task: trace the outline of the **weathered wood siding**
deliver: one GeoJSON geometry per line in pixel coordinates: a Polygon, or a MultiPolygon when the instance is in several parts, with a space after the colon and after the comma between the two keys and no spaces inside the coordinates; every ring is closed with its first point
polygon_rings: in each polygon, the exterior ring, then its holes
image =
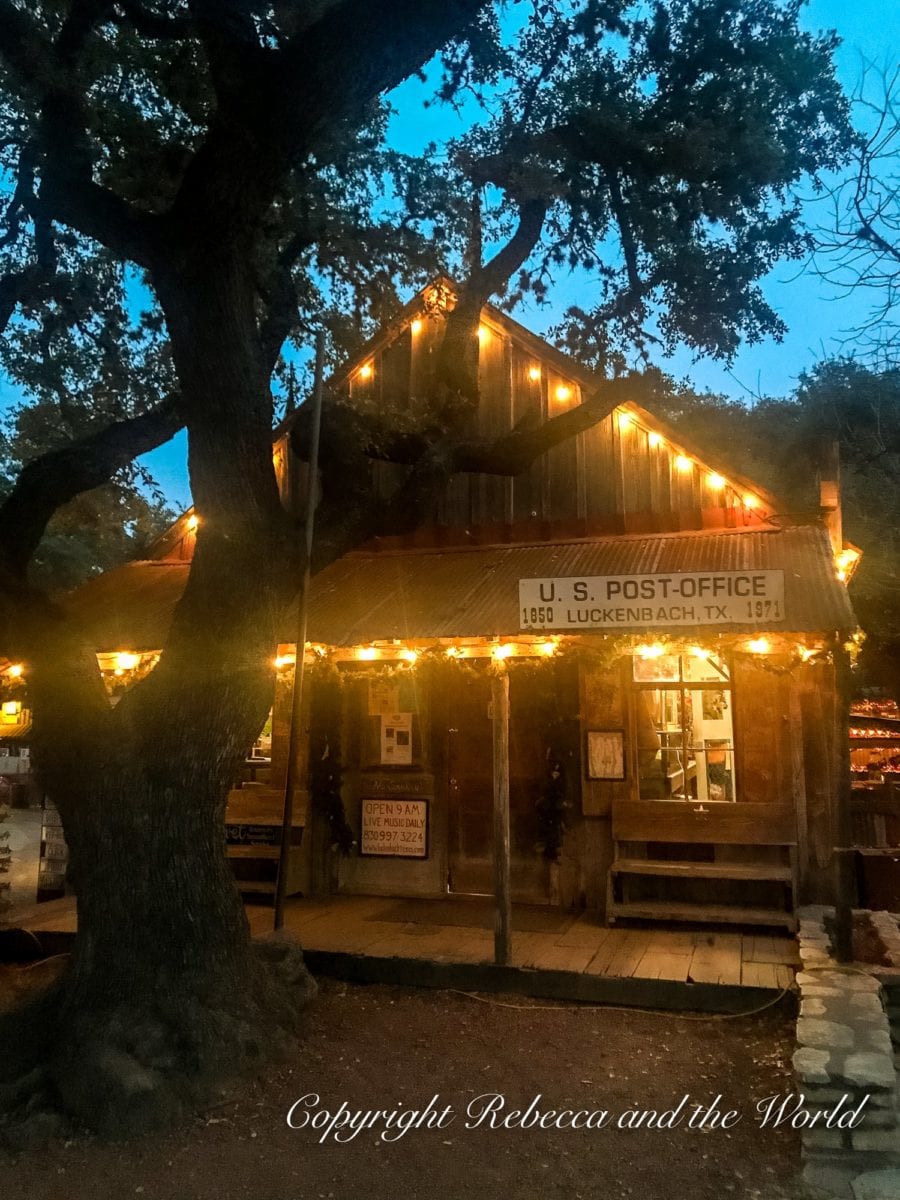
{"type": "Polygon", "coordinates": [[[776,672],[746,656],[736,656],[733,664],[735,763],[740,798],[756,803],[788,804],[792,797],[792,773],[790,711],[790,676],[776,672]]]}
{"type": "MultiPolygon", "coordinates": [[[[758,518],[742,505],[741,489],[709,486],[710,468],[692,458],[689,466],[679,465],[680,448],[640,419],[622,421],[620,409],[584,433],[552,449],[518,478],[460,476],[452,480],[438,506],[435,522],[442,526],[495,531],[503,525],[511,536],[527,536],[528,527],[551,523],[572,535],[603,532],[644,532],[754,524],[758,518]]],[[[493,438],[523,423],[537,423],[581,403],[590,392],[590,376],[574,364],[567,372],[564,357],[532,335],[517,336],[492,318],[483,321],[479,343],[480,406],[472,433],[493,438]]],[[[349,394],[360,400],[413,412],[423,404],[433,373],[434,354],[441,337],[443,317],[421,315],[415,334],[409,326],[379,347],[349,375],[349,394]]],[[[397,468],[374,463],[372,472],[380,497],[389,496],[401,477],[397,468]]]]}

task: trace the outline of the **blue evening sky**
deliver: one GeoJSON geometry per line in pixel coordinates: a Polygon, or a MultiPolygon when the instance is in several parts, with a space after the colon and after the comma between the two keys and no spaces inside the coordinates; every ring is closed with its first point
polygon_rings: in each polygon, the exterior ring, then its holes
{"type": "MultiPolygon", "coordinates": [[[[689,378],[696,388],[708,388],[746,401],[755,395],[779,395],[790,391],[801,372],[820,360],[841,351],[842,337],[863,315],[852,298],[842,299],[812,271],[803,271],[796,262],[776,268],[764,282],[765,296],[789,327],[782,343],[768,342],[742,349],[730,369],[710,359],[695,360],[685,351],[658,363],[678,378],[689,378]]],[[[892,67],[900,55],[900,4],[889,0],[810,0],[802,15],[803,26],[811,30],[836,29],[843,41],[837,55],[839,77],[849,93],[856,88],[865,60],[879,67],[892,67]]],[[[391,125],[392,142],[401,150],[414,154],[431,141],[439,141],[459,131],[459,124],[444,110],[422,107],[429,90],[413,80],[397,91],[396,105],[400,112],[391,125]]],[[[182,436],[144,459],[176,509],[190,504],[186,465],[185,440],[182,436]]],[[[568,304],[590,298],[579,296],[579,284],[563,279],[552,295],[550,307],[522,307],[515,316],[539,334],[554,324],[568,304]]],[[[808,210],[808,223],[827,223],[827,211],[808,210]]],[[[0,377],[0,405],[15,398],[0,377]]]]}

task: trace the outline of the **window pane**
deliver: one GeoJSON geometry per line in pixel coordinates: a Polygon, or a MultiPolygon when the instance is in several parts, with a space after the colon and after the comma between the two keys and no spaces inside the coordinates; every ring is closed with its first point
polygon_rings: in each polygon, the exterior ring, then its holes
{"type": "Polygon", "coordinates": [[[649,658],[645,658],[635,654],[633,658],[633,677],[635,682],[678,682],[680,677],[679,672],[679,655],[665,655],[649,658]]]}
{"type": "Polygon", "coordinates": [[[706,802],[732,801],[736,799],[732,714],[733,709],[730,685],[724,684],[721,688],[678,686],[636,689],[635,702],[639,796],[644,799],[679,799],[706,802]]]}
{"type": "Polygon", "coordinates": [[[730,678],[726,663],[720,658],[711,654],[705,658],[689,654],[682,656],[683,679],[687,682],[726,682],[730,678]]]}

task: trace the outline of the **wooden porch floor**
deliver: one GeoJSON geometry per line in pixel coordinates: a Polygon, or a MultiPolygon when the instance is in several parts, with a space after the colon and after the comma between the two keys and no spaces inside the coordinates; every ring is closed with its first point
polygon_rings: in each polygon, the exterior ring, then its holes
{"type": "MultiPolygon", "coordinates": [[[[799,962],[796,943],[789,935],[712,929],[607,928],[589,913],[569,913],[541,906],[515,906],[513,916],[512,969],[494,968],[491,902],[476,897],[428,900],[337,896],[287,900],[284,925],[299,938],[313,970],[349,978],[449,986],[479,987],[478,979],[492,979],[489,990],[527,991],[532,994],[668,1006],[681,984],[697,1001],[704,992],[702,1007],[716,1007],[712,992],[731,997],[725,1008],[739,1001],[739,992],[779,991],[790,987],[799,962]],[[544,975],[544,982],[534,987],[536,977],[544,975]]],[[[70,898],[16,910],[11,922],[40,934],[73,934],[76,926],[75,902],[70,898]]],[[[268,905],[246,905],[252,932],[259,937],[271,930],[272,910],[268,905]]],[[[671,1006],[692,1007],[686,993],[671,1006]]]]}
{"type": "MultiPolygon", "coordinates": [[[[608,928],[590,914],[565,912],[541,906],[514,906],[511,965],[520,968],[622,978],[641,978],[774,989],[790,987],[799,962],[795,939],[782,935],[764,936],[717,930],[681,931],[644,928],[608,928]]],[[[443,963],[493,963],[493,917],[490,902],[479,899],[411,900],[341,896],[287,901],[284,924],[297,934],[305,949],[347,953],[380,958],[423,959],[443,963]]],[[[253,933],[263,933],[271,927],[271,910],[265,907],[247,906],[253,933]]]]}

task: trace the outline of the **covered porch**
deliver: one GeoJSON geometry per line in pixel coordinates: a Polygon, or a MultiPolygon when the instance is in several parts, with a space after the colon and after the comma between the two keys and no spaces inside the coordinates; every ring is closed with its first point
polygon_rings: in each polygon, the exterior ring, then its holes
{"type": "MultiPolygon", "coordinates": [[[[837,669],[856,624],[824,525],[731,528],[497,544],[373,546],[349,553],[314,577],[302,660],[309,665],[299,713],[292,715],[290,681],[300,648],[291,640],[292,614],[286,614],[275,669],[268,779],[249,778],[228,798],[227,849],[244,892],[259,896],[276,891],[285,794],[292,798],[293,822],[281,877],[299,912],[316,914],[300,936],[313,952],[382,961],[479,964],[489,958],[492,919],[455,922],[449,916],[473,895],[496,898],[498,933],[493,958],[504,970],[561,972],[574,979],[654,980],[705,987],[707,950],[728,950],[730,966],[716,986],[741,987],[760,976],[757,948],[774,927],[795,928],[797,903],[832,900],[835,846],[841,846],[839,788],[847,773],[837,669]],[[555,929],[516,928],[507,947],[508,903],[552,908],[555,929]],[[391,896],[443,905],[441,918],[386,917],[391,896]],[[347,948],[315,944],[320,934],[340,932],[349,911],[356,941],[347,948]],[[659,921],[660,929],[605,929],[603,920],[659,921]],[[674,933],[664,924],[675,920],[706,933],[674,933]]],[[[72,602],[94,644],[109,653],[123,636],[150,662],[187,576],[186,560],[130,564],[82,588],[72,602]]]]}
{"type": "MultiPolygon", "coordinates": [[[[791,988],[799,961],[795,939],[787,934],[766,936],[737,931],[608,928],[591,912],[573,913],[538,905],[514,905],[512,915],[511,958],[509,967],[494,966],[493,906],[488,898],[421,899],[339,895],[288,900],[285,911],[285,930],[299,939],[313,973],[364,982],[382,982],[521,994],[552,999],[700,1011],[745,1012],[791,988]]],[[[71,941],[78,923],[73,897],[18,910],[14,922],[34,933],[50,951],[64,950],[71,941]]],[[[248,904],[246,910],[253,935],[266,936],[272,928],[272,909],[266,905],[248,904]]]]}

